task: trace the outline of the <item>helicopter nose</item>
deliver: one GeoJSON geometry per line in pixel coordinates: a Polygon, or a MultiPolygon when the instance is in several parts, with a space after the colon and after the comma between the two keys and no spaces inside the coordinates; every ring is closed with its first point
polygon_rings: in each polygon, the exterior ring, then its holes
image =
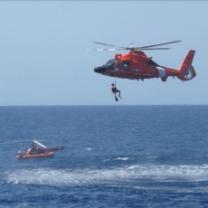
{"type": "Polygon", "coordinates": [[[94,70],[95,72],[100,73],[104,73],[106,70],[106,68],[102,66],[100,67],[96,67],[94,70]]]}

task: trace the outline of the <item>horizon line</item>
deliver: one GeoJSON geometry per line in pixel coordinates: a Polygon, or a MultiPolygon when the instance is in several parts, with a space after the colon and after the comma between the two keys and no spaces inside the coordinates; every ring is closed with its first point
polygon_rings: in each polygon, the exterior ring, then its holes
{"type": "Polygon", "coordinates": [[[39,104],[32,105],[28,105],[22,104],[24,105],[0,105],[0,107],[96,107],[112,107],[117,106],[117,107],[134,106],[142,107],[147,106],[156,106],[154,107],[161,106],[194,106],[208,106],[208,104],[117,104],[119,105],[113,104],[66,104],[53,104],[37,105],[39,104]]]}

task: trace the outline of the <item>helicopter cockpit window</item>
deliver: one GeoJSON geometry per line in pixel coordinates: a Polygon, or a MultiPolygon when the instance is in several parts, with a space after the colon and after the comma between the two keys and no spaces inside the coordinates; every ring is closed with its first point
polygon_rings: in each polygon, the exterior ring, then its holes
{"type": "Polygon", "coordinates": [[[128,61],[123,61],[121,65],[121,66],[123,70],[127,70],[130,64],[130,62],[128,61]]]}
{"type": "Polygon", "coordinates": [[[114,65],[115,63],[115,59],[112,59],[108,61],[105,65],[106,67],[110,67],[114,65]]]}

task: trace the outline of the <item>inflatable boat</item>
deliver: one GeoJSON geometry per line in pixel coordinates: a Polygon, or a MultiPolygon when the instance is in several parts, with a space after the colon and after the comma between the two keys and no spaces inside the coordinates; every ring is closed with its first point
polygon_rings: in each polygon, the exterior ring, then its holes
{"type": "Polygon", "coordinates": [[[34,140],[33,139],[32,144],[30,147],[23,151],[20,151],[16,154],[16,158],[21,159],[39,158],[45,158],[54,156],[55,152],[56,151],[65,149],[64,148],[63,146],[51,147],[47,147],[41,143],[36,140],[34,140]]]}
{"type": "Polygon", "coordinates": [[[55,156],[54,155],[55,152],[51,151],[50,152],[40,153],[31,153],[33,154],[26,152],[21,152],[17,153],[16,158],[20,159],[24,159],[37,158],[43,158],[55,156]]]}

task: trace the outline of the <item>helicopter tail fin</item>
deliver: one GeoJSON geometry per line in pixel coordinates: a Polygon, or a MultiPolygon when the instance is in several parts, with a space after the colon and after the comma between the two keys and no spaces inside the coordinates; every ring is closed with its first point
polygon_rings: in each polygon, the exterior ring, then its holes
{"type": "Polygon", "coordinates": [[[179,73],[178,78],[184,81],[190,80],[194,78],[196,75],[196,73],[194,67],[193,68],[192,63],[195,53],[195,51],[194,50],[190,50],[187,54],[180,67],[179,68],[179,73]]]}

